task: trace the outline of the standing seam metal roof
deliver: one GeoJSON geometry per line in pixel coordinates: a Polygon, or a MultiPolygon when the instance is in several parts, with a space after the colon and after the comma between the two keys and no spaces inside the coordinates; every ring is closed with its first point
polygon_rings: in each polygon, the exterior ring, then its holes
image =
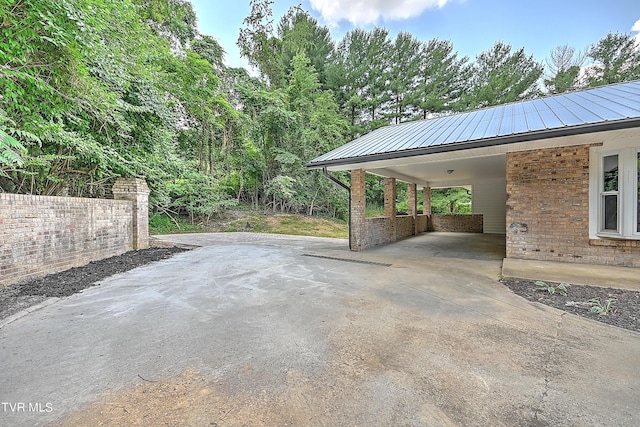
{"type": "Polygon", "coordinates": [[[431,153],[504,144],[623,128],[640,127],[640,80],[580,91],[513,103],[431,119],[386,126],[354,140],[311,161],[307,166],[313,168],[427,154],[431,153]]]}

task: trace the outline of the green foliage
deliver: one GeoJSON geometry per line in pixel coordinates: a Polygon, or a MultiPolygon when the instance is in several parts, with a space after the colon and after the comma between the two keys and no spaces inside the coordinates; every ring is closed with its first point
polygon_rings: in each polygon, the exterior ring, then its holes
{"type": "Polygon", "coordinates": [[[326,75],[325,68],[330,55],[334,51],[334,46],[329,29],[326,27],[319,26],[318,21],[307,12],[297,6],[291,8],[281,19],[278,26],[278,35],[281,41],[281,61],[284,74],[286,77],[292,72],[292,61],[295,56],[302,53],[309,59],[311,65],[317,73],[318,77],[318,82],[322,85],[326,85],[326,75]]]}
{"type": "Polygon", "coordinates": [[[197,37],[197,27],[196,29],[197,18],[193,6],[189,1],[181,0],[134,0],[135,4],[139,5],[138,9],[141,17],[146,21],[152,23],[152,27],[158,35],[168,38],[176,48],[182,48],[197,37]]]}
{"type": "Polygon", "coordinates": [[[191,172],[189,175],[172,181],[166,184],[172,201],[169,206],[176,211],[184,210],[190,215],[192,224],[198,219],[208,222],[213,216],[219,213],[226,208],[237,205],[236,200],[230,199],[227,194],[224,188],[221,188],[219,181],[212,177],[207,175],[195,172],[191,172]]]}
{"type": "Polygon", "coordinates": [[[453,187],[455,188],[437,189],[432,189],[431,208],[433,214],[471,214],[471,195],[465,188],[453,187]]]}
{"type": "Polygon", "coordinates": [[[411,34],[404,32],[400,32],[395,39],[394,45],[391,51],[390,63],[392,70],[389,76],[389,81],[388,85],[390,93],[391,110],[388,116],[397,124],[410,118],[413,113],[407,110],[411,102],[415,89],[415,83],[420,72],[421,60],[420,52],[421,48],[421,43],[411,34]]]}
{"type": "MultiPolygon", "coordinates": [[[[274,29],[271,0],[253,0],[237,41],[242,53],[260,73],[260,79],[252,77],[244,70],[224,66],[224,51],[215,39],[198,33],[194,7],[186,0],[0,0],[0,190],[22,193],[100,197],[107,195],[117,176],[145,177],[151,189],[150,202],[156,223],[187,214],[192,223],[206,222],[234,204],[245,203],[278,211],[348,218],[348,195],[316,171],[306,170],[307,161],[381,126],[536,96],[541,67],[522,49],[515,51],[502,42],[478,56],[474,63],[458,55],[451,42],[434,39],[424,43],[406,32],[392,38],[386,28],[350,30],[335,47],[328,29],[299,7],[291,8],[274,29]]],[[[591,48],[589,55],[594,64],[589,83],[596,85],[637,77],[637,51],[631,51],[627,35],[610,35],[591,48]]],[[[471,213],[470,196],[464,189],[433,190],[433,213],[471,213]]],[[[547,90],[558,92],[576,87],[576,57],[564,55],[548,75],[547,90]]],[[[367,207],[384,206],[382,180],[367,177],[367,207]]],[[[398,185],[397,212],[406,212],[406,186],[398,185]]],[[[348,182],[348,173],[337,173],[341,181],[348,182]]]]}
{"type": "Polygon", "coordinates": [[[170,234],[202,231],[202,227],[190,224],[183,221],[182,217],[178,216],[173,216],[166,214],[154,213],[149,220],[149,230],[151,234],[170,234]]]}
{"type": "Polygon", "coordinates": [[[610,33],[605,37],[591,47],[588,53],[588,57],[593,61],[587,69],[587,79],[588,85],[592,87],[609,84],[634,80],[640,78],[640,51],[638,47],[636,39],[629,34],[614,33],[610,33]]]}
{"type": "Polygon", "coordinates": [[[258,70],[265,80],[275,86],[279,85],[283,74],[280,60],[281,40],[274,36],[272,12],[271,6],[274,2],[271,0],[250,0],[251,10],[251,14],[245,18],[243,22],[245,27],[241,29],[237,44],[240,49],[241,55],[246,58],[252,66],[258,70]]]}
{"type": "Polygon", "coordinates": [[[471,68],[468,62],[468,57],[458,58],[458,53],[453,50],[453,44],[449,41],[445,41],[433,39],[423,44],[421,54],[421,64],[419,74],[419,83],[415,91],[410,98],[410,102],[420,114],[421,119],[427,119],[431,115],[460,109],[462,100],[471,76],[471,68]]]}
{"type": "Polygon", "coordinates": [[[608,298],[603,302],[598,298],[593,298],[588,301],[591,306],[591,312],[602,316],[610,314],[613,309],[614,309],[614,305],[617,300],[616,298],[608,298]]]}
{"type": "Polygon", "coordinates": [[[557,293],[563,296],[567,296],[567,289],[570,285],[566,283],[554,284],[548,284],[543,281],[536,281],[535,284],[537,286],[537,290],[549,293],[551,295],[557,293]]]}
{"type": "Polygon", "coordinates": [[[543,71],[542,65],[534,61],[533,56],[527,56],[522,48],[512,53],[511,45],[500,42],[496,42],[492,48],[478,55],[472,69],[471,85],[468,96],[465,102],[470,108],[478,108],[498,105],[532,98],[539,95],[536,83],[543,71]]]}
{"type": "Polygon", "coordinates": [[[545,88],[552,94],[563,93],[574,89],[579,86],[578,78],[580,73],[581,68],[585,60],[585,56],[568,45],[564,45],[557,47],[551,51],[550,56],[547,60],[547,76],[544,80],[545,88]]]}

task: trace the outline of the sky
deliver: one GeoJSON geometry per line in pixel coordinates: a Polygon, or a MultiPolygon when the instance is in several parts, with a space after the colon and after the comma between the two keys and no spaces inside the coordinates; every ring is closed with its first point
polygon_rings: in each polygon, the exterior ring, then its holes
{"type": "MultiPolygon", "coordinates": [[[[544,62],[553,48],[566,44],[578,50],[584,51],[611,32],[629,33],[640,38],[640,0],[274,0],[273,9],[274,27],[290,7],[300,5],[318,20],[320,24],[329,27],[334,41],[338,43],[348,31],[357,28],[371,29],[377,25],[388,28],[392,38],[400,31],[408,31],[423,42],[436,38],[453,41],[454,50],[473,59],[482,52],[492,47],[497,40],[513,45],[514,50],[524,47],[526,53],[533,56],[538,62],[544,62]]],[[[249,0],[191,0],[198,17],[198,26],[200,33],[212,36],[220,43],[227,53],[225,62],[227,66],[248,68],[246,60],[240,57],[236,43],[243,20],[250,12],[249,0]]]]}

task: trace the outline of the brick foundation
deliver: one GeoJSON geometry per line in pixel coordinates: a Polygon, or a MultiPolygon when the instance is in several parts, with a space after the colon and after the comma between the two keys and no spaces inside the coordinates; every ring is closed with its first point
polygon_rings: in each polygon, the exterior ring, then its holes
{"type": "Polygon", "coordinates": [[[507,219],[506,256],[511,258],[640,267],[640,248],[635,241],[613,240],[589,240],[589,145],[507,153],[507,219]]]}

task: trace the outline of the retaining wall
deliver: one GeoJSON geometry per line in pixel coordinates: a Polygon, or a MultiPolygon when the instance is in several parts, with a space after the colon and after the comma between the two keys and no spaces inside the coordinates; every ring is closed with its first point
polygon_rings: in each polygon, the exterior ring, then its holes
{"type": "Polygon", "coordinates": [[[148,247],[148,190],[144,181],[139,179],[119,179],[114,186],[114,197],[134,199],[130,200],[118,200],[26,195],[0,193],[0,286],[19,282],[57,272],[136,249],[148,247]]]}

